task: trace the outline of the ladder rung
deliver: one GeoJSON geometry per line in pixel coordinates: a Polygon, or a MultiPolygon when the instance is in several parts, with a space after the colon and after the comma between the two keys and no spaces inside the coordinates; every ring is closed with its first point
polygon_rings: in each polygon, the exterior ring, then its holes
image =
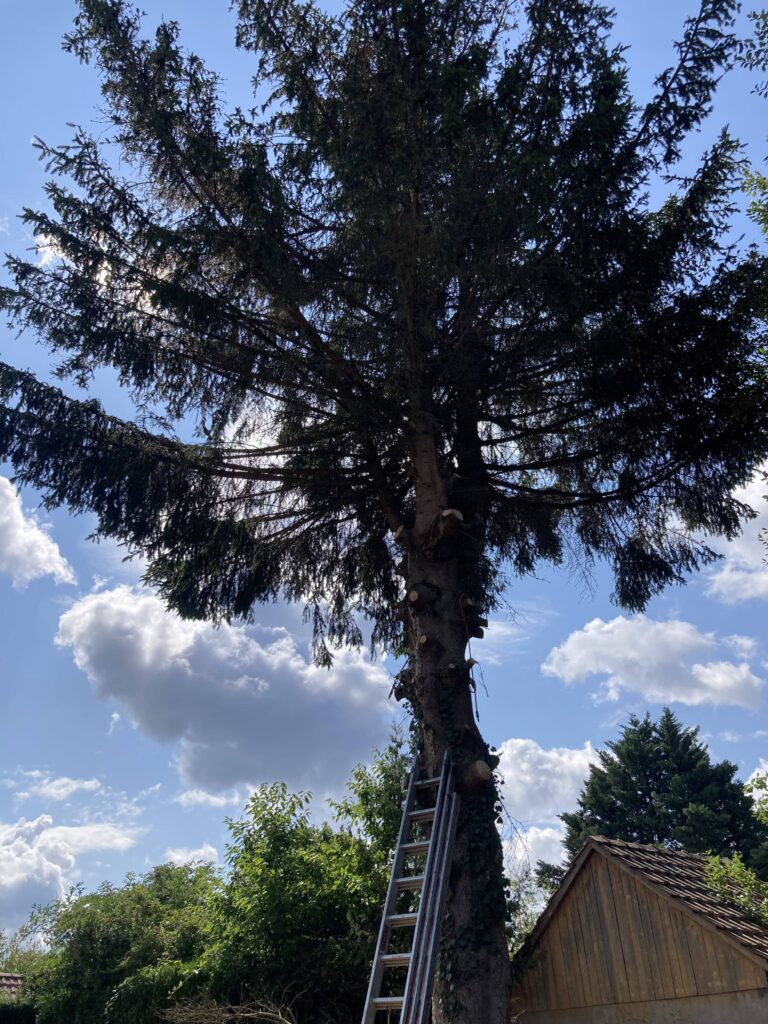
{"type": "Polygon", "coordinates": [[[403,1003],[403,996],[399,996],[395,997],[383,997],[375,998],[373,1001],[374,1008],[377,1010],[398,1009],[402,1009],[403,1003]]]}
{"type": "Polygon", "coordinates": [[[416,875],[404,876],[396,879],[396,885],[399,891],[400,890],[420,889],[423,885],[424,879],[424,874],[416,875]]]}
{"type": "Polygon", "coordinates": [[[428,840],[412,842],[403,844],[400,849],[405,854],[413,855],[427,853],[430,846],[430,841],[428,840]]]}
{"type": "Polygon", "coordinates": [[[405,967],[409,966],[411,959],[411,952],[403,953],[390,953],[384,954],[380,957],[380,961],[384,967],[405,967]]]}
{"type": "Polygon", "coordinates": [[[434,777],[428,778],[416,782],[416,788],[426,788],[438,785],[441,779],[441,776],[434,777]]]}
{"type": "Polygon", "coordinates": [[[436,809],[434,806],[429,808],[419,809],[408,812],[409,819],[413,822],[431,821],[434,817],[436,809]]]}
{"type": "Polygon", "coordinates": [[[415,911],[410,913],[394,914],[386,916],[386,923],[393,928],[416,926],[418,915],[415,911]]]}

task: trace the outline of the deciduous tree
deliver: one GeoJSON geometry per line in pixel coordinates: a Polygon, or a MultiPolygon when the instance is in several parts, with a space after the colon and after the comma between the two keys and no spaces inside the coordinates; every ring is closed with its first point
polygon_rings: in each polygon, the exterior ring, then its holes
{"type": "Polygon", "coordinates": [[[467,639],[479,635],[508,581],[544,560],[608,560],[619,606],[633,609],[710,558],[700,532],[734,535],[746,510],[730,496],[768,452],[765,391],[756,380],[757,323],[764,297],[765,263],[753,253],[740,255],[725,242],[739,172],[739,146],[724,131],[687,175],[678,170],[682,145],[709,112],[716,83],[734,59],[734,0],[704,0],[684,27],[675,64],[660,73],[648,104],[632,100],[624,51],[610,40],[611,12],[597,0],[350,0],[341,16],[300,0],[237,0],[237,45],[253,55],[255,94],[267,107],[227,109],[220,78],[180,44],[177,24],[164,22],[148,40],[127,0],[84,0],[68,48],[100,73],[110,126],[96,137],[79,128],[71,145],[41,147],[51,174],[48,212],[25,211],[25,221],[57,257],[42,264],[13,257],[2,301],[13,323],[39,337],[59,356],[59,375],[87,388],[99,367],[112,366],[137,407],[135,420],[118,420],[96,402],[7,365],[0,368],[0,453],[53,504],[96,513],[99,534],[115,538],[147,558],[146,580],[183,616],[251,618],[255,604],[278,596],[309,602],[320,659],[337,643],[361,641],[361,621],[371,621],[373,642],[407,652],[397,691],[413,708],[431,772],[448,751],[458,762],[462,800],[443,945],[452,985],[439,984],[435,1021],[498,1024],[507,1017],[508,969],[501,855],[489,752],[473,717],[467,639]],[[667,199],[651,206],[650,185],[666,188],[667,199]]]}

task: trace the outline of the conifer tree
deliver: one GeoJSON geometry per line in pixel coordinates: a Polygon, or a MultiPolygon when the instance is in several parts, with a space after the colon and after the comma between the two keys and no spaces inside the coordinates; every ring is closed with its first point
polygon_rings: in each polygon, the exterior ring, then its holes
{"type": "Polygon", "coordinates": [[[736,777],[737,767],[729,761],[713,762],[707,747],[698,737],[699,728],[684,728],[678,718],[667,707],[655,723],[647,713],[643,720],[632,714],[619,739],[607,744],[607,749],[599,752],[599,762],[591,767],[575,812],[560,815],[566,826],[565,848],[574,857],[588,836],[594,835],[724,856],[738,853],[757,866],[763,867],[768,851],[768,829],[756,816],[754,801],[736,777]]]}
{"type": "Polygon", "coordinates": [[[606,559],[615,574],[615,602],[633,610],[711,557],[701,533],[733,535],[745,510],[730,495],[768,452],[767,400],[754,372],[765,266],[754,253],[740,254],[725,242],[741,156],[724,131],[689,175],[680,171],[681,146],[709,112],[717,81],[733,62],[735,0],[703,0],[682,31],[675,64],[659,74],[651,101],[639,106],[628,91],[625,51],[610,41],[611,11],[596,0],[349,0],[342,16],[332,16],[311,0],[237,0],[237,45],[253,55],[254,87],[267,108],[227,109],[219,77],[183,47],[173,21],[145,38],[138,13],[124,0],[83,0],[67,47],[99,70],[110,125],[96,136],[80,128],[69,145],[41,147],[51,174],[48,212],[25,211],[24,220],[58,257],[43,264],[11,257],[12,283],[0,296],[11,321],[58,352],[61,388],[7,364],[0,368],[0,454],[14,463],[19,480],[40,487],[47,503],[96,513],[99,534],[115,538],[147,558],[146,581],[185,617],[250,618],[256,603],[282,596],[308,602],[321,661],[341,642],[357,643],[368,619],[374,643],[408,653],[397,691],[412,706],[431,770],[448,750],[460,765],[462,803],[444,937],[444,965],[435,1022],[498,1024],[507,1016],[508,971],[501,849],[495,826],[494,762],[473,717],[467,638],[480,635],[507,582],[544,561],[606,559]],[[101,366],[113,367],[136,406],[135,420],[120,420],[68,384],[86,386],[101,366]],[[664,184],[669,197],[655,208],[647,198],[652,182],[664,184]]]}

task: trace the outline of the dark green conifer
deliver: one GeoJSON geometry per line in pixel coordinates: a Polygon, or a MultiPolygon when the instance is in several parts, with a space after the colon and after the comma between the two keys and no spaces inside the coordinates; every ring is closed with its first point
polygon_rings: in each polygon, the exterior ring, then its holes
{"type": "Polygon", "coordinates": [[[511,577],[531,571],[539,560],[606,559],[614,571],[616,602],[633,610],[710,557],[700,531],[732,536],[744,511],[729,495],[768,453],[767,398],[754,373],[765,267],[755,254],[738,255],[725,241],[741,157],[725,131],[686,178],[678,174],[681,145],[708,113],[718,78],[734,61],[734,0],[705,0],[685,26],[676,64],[659,75],[651,102],[639,107],[629,94],[624,52],[609,40],[611,12],[596,0],[351,0],[340,17],[298,0],[238,0],[237,45],[253,54],[254,84],[267,109],[226,109],[219,78],[180,45],[178,27],[167,22],[148,40],[127,0],[83,0],[68,49],[98,67],[111,126],[41,151],[51,172],[50,213],[25,211],[25,222],[60,255],[44,266],[12,257],[12,283],[0,296],[11,320],[59,353],[62,389],[11,366],[0,366],[0,452],[49,502],[96,513],[99,531],[146,555],[148,581],[183,616],[248,618],[256,603],[282,595],[310,603],[320,657],[339,641],[359,642],[361,620],[372,622],[374,643],[406,646],[411,662],[398,687],[417,715],[431,769],[447,747],[466,768],[449,907],[447,946],[453,984],[434,1020],[496,1024],[506,1017],[507,965],[500,847],[494,824],[495,793],[475,764],[490,757],[473,717],[465,647],[511,577]],[[72,391],[102,366],[113,367],[137,407],[136,422],[122,421],[72,391]],[[651,182],[666,182],[670,198],[654,209],[647,199],[651,182]]]}
{"type": "Polygon", "coordinates": [[[647,713],[643,719],[631,715],[618,740],[605,744],[607,749],[600,751],[598,764],[591,766],[576,812],[560,815],[567,828],[564,843],[571,856],[576,854],[590,834],[696,852],[730,856],[737,852],[759,866],[768,852],[768,829],[755,816],[753,799],[745,792],[744,785],[735,778],[737,767],[729,761],[713,762],[707,747],[698,737],[699,728],[685,728],[668,708],[655,723],[647,713]]]}

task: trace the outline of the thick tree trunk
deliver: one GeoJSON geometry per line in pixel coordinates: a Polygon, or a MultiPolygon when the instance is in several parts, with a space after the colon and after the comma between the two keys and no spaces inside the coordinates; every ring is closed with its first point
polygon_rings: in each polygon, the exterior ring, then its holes
{"type": "Polygon", "coordinates": [[[466,653],[468,638],[478,631],[480,611],[473,597],[479,590],[481,539],[477,526],[465,520],[461,511],[446,509],[446,487],[434,479],[425,482],[423,471],[417,482],[417,508],[415,525],[404,538],[407,552],[407,574],[404,616],[411,657],[403,682],[417,718],[429,772],[438,773],[446,749],[457,766],[461,808],[456,836],[433,1007],[433,1024],[506,1024],[509,1018],[509,962],[505,932],[505,904],[501,842],[496,825],[497,795],[492,773],[495,763],[479,732],[473,711],[471,669],[466,653]]]}

